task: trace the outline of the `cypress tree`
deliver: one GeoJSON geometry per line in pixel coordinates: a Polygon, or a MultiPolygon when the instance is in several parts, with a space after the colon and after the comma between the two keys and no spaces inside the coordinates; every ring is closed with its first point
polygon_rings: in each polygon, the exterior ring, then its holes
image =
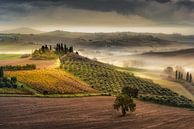
{"type": "Polygon", "coordinates": [[[183,80],[183,74],[181,72],[181,80],[183,80]]]}
{"type": "Polygon", "coordinates": [[[66,55],[67,51],[67,47],[65,43],[64,48],[64,52],[66,55]]]}
{"type": "Polygon", "coordinates": [[[3,78],[4,77],[4,73],[2,65],[0,68],[0,78],[3,78]]]}
{"type": "Polygon", "coordinates": [[[50,51],[52,51],[52,46],[50,44],[50,51]]]}
{"type": "Polygon", "coordinates": [[[178,72],[177,70],[175,74],[176,80],[178,80],[178,72]]]}
{"type": "Polygon", "coordinates": [[[190,74],[189,78],[189,82],[192,82],[192,74],[190,74]]]}
{"type": "Polygon", "coordinates": [[[182,79],[181,78],[181,72],[179,72],[178,75],[178,80],[182,79]]]}
{"type": "Polygon", "coordinates": [[[47,45],[45,45],[45,50],[48,51],[49,49],[47,45]]]}
{"type": "Polygon", "coordinates": [[[189,72],[187,72],[186,77],[186,81],[189,81],[189,72]]]}

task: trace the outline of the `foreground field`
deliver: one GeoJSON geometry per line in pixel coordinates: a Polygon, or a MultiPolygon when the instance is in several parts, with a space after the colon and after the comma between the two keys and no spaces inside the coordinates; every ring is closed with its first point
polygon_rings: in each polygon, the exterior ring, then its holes
{"type": "Polygon", "coordinates": [[[194,112],[186,109],[177,108],[158,105],[137,101],[137,111],[125,117],[120,117],[120,113],[112,109],[112,105],[115,98],[113,97],[96,97],[74,98],[70,98],[66,99],[62,98],[22,98],[2,97],[0,100],[0,129],[83,129],[92,129],[133,129],[193,129],[194,119],[194,112]]]}
{"type": "Polygon", "coordinates": [[[44,69],[42,70],[38,70],[20,71],[12,71],[6,72],[6,75],[11,76],[9,77],[14,76],[18,78],[18,82],[19,81],[27,85],[40,92],[40,93],[44,93],[46,90],[46,94],[67,94],[80,93],[91,92],[89,93],[97,92],[91,88],[86,84],[80,81],[71,75],[61,70],[55,69],[44,69]]]}

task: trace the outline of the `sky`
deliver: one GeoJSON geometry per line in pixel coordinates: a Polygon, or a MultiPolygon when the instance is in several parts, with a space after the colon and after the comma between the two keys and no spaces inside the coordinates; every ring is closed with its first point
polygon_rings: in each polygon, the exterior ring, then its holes
{"type": "Polygon", "coordinates": [[[188,35],[189,34],[194,34],[194,0],[0,0],[0,30],[4,30],[16,28],[21,27],[28,27],[44,31],[63,30],[67,31],[84,32],[119,32],[124,31],[141,32],[164,33],[180,33],[188,35]]]}

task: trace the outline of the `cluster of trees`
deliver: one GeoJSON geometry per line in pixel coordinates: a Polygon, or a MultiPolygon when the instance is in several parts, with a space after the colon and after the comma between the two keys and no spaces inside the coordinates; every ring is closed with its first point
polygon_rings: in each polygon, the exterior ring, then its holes
{"type": "Polygon", "coordinates": [[[34,64],[28,64],[24,65],[18,65],[14,66],[12,65],[8,65],[2,66],[3,70],[6,71],[11,71],[24,70],[32,70],[36,69],[36,65],[34,64]]]}
{"type": "Polygon", "coordinates": [[[176,80],[183,80],[183,73],[179,71],[177,71],[176,70],[175,75],[176,80]]]}
{"type": "Polygon", "coordinates": [[[74,52],[73,47],[74,46],[67,47],[67,45],[62,43],[61,44],[57,44],[55,49],[56,53],[64,54],[69,53],[70,53],[74,52]]]}
{"type": "Polygon", "coordinates": [[[125,116],[127,111],[131,110],[129,111],[134,112],[136,109],[136,105],[133,99],[133,98],[137,98],[138,96],[138,89],[129,87],[123,87],[122,92],[122,93],[117,96],[115,100],[113,105],[114,109],[118,110],[121,109],[123,117],[124,116],[125,116]]]}
{"type": "MultiPolygon", "coordinates": [[[[184,78],[183,73],[179,71],[175,71],[175,79],[178,80],[184,80],[184,78]]],[[[188,72],[186,74],[185,80],[189,82],[192,82],[192,74],[188,72]]]]}
{"type": "MultiPolygon", "coordinates": [[[[67,45],[62,43],[60,43],[56,44],[56,45],[53,49],[51,45],[42,45],[40,49],[36,50],[32,53],[32,59],[40,60],[44,59],[42,60],[47,59],[54,59],[58,58],[58,57],[68,53],[73,53],[74,51],[73,46],[68,47],[67,45]]],[[[75,53],[78,54],[78,52],[75,53]]]]}
{"type": "Polygon", "coordinates": [[[17,78],[15,77],[11,77],[10,79],[4,76],[4,71],[2,65],[0,68],[0,88],[17,88],[17,78]]]}
{"type": "Polygon", "coordinates": [[[42,45],[40,49],[43,53],[45,52],[52,51],[52,47],[51,44],[48,48],[48,45],[42,45]]]}

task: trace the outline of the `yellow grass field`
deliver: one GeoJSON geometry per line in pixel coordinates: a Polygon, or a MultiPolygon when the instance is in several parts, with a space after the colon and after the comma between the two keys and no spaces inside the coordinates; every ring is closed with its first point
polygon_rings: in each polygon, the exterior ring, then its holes
{"type": "Polygon", "coordinates": [[[25,84],[42,93],[45,91],[46,91],[50,94],[65,94],[84,93],[93,93],[97,92],[97,91],[93,89],[88,85],[68,73],[64,71],[57,69],[41,69],[39,70],[21,71],[12,71],[6,72],[6,75],[9,76],[14,76],[18,78],[18,82],[19,81],[25,84]]]}

